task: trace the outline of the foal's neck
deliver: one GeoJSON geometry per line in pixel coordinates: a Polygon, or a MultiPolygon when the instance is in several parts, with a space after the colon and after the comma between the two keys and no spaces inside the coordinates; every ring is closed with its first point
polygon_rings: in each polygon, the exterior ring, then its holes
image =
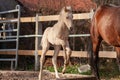
{"type": "Polygon", "coordinates": [[[56,26],[60,28],[68,31],[68,29],[66,25],[63,21],[58,21],[56,24],[59,26],[56,26]]]}

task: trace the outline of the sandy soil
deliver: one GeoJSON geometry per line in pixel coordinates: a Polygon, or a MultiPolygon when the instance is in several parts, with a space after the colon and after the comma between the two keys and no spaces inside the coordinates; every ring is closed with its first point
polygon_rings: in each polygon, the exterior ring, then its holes
{"type": "MultiPolygon", "coordinates": [[[[33,71],[0,71],[0,80],[38,80],[38,76],[39,72],[33,71]]],[[[84,77],[87,78],[85,77],[89,77],[85,75],[69,74],[64,74],[64,75],[60,73],[59,76],[60,74],[61,79],[56,79],[59,80],[80,80],[76,78],[84,77]]],[[[44,70],[43,75],[43,80],[56,80],[55,77],[54,73],[52,73],[48,71],[44,70]]],[[[83,80],[87,80],[89,79],[85,79],[83,80]]],[[[79,79],[82,80],[84,79],[79,79]]]]}

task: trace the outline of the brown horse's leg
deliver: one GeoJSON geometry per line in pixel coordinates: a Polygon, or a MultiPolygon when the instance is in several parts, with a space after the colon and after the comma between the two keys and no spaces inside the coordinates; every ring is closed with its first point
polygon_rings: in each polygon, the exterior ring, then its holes
{"type": "Polygon", "coordinates": [[[52,60],[53,65],[54,67],[56,78],[60,78],[59,77],[57,69],[57,57],[60,50],[61,46],[54,46],[54,50],[55,48],[54,53],[52,60]]]}
{"type": "Polygon", "coordinates": [[[66,67],[69,63],[69,60],[72,52],[69,45],[69,42],[67,41],[65,49],[63,49],[64,51],[64,67],[62,71],[62,73],[65,73],[66,67]]]}
{"type": "Polygon", "coordinates": [[[42,80],[42,76],[43,64],[45,59],[45,55],[47,52],[49,48],[49,43],[48,42],[44,42],[44,44],[42,46],[42,52],[40,62],[40,71],[39,76],[39,80],[42,80]]]}
{"type": "Polygon", "coordinates": [[[93,62],[94,62],[93,67],[94,73],[97,79],[97,80],[101,80],[100,79],[98,71],[98,67],[99,59],[99,50],[100,44],[102,40],[101,39],[97,39],[93,38],[96,40],[93,40],[93,52],[94,54],[93,59],[94,57],[93,62]]]}
{"type": "Polygon", "coordinates": [[[117,60],[119,69],[120,72],[120,47],[116,47],[117,56],[117,60]]]}

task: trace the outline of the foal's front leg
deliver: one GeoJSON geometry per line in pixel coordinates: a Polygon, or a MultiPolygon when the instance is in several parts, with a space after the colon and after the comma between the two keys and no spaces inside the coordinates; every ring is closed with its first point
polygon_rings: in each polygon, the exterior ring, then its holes
{"type": "Polygon", "coordinates": [[[56,43],[60,43],[57,45],[62,45],[62,46],[64,53],[64,67],[62,71],[62,73],[65,73],[66,67],[69,62],[69,58],[70,58],[72,52],[71,51],[68,40],[64,40],[57,38],[56,39],[56,43]]]}
{"type": "Polygon", "coordinates": [[[43,64],[45,59],[45,55],[47,52],[49,48],[49,44],[44,45],[46,46],[42,46],[42,52],[40,60],[40,71],[39,76],[39,80],[42,80],[42,76],[43,72],[42,74],[43,70],[43,64]]]}
{"type": "Polygon", "coordinates": [[[69,42],[67,40],[66,45],[67,46],[63,47],[64,53],[64,67],[62,71],[62,73],[65,73],[66,67],[69,63],[69,60],[72,52],[69,45],[69,42]]]}
{"type": "Polygon", "coordinates": [[[54,50],[55,48],[53,56],[52,61],[54,67],[56,78],[60,78],[58,74],[57,67],[57,57],[60,50],[61,46],[54,46],[54,50]]]}

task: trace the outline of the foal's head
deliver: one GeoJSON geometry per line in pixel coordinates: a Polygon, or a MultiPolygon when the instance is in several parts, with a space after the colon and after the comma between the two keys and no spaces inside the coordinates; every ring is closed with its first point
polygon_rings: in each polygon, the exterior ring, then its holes
{"type": "Polygon", "coordinates": [[[66,25],[69,30],[72,30],[73,28],[73,19],[72,8],[69,6],[65,7],[63,7],[62,11],[61,9],[59,20],[63,21],[65,25],[66,25]]]}

